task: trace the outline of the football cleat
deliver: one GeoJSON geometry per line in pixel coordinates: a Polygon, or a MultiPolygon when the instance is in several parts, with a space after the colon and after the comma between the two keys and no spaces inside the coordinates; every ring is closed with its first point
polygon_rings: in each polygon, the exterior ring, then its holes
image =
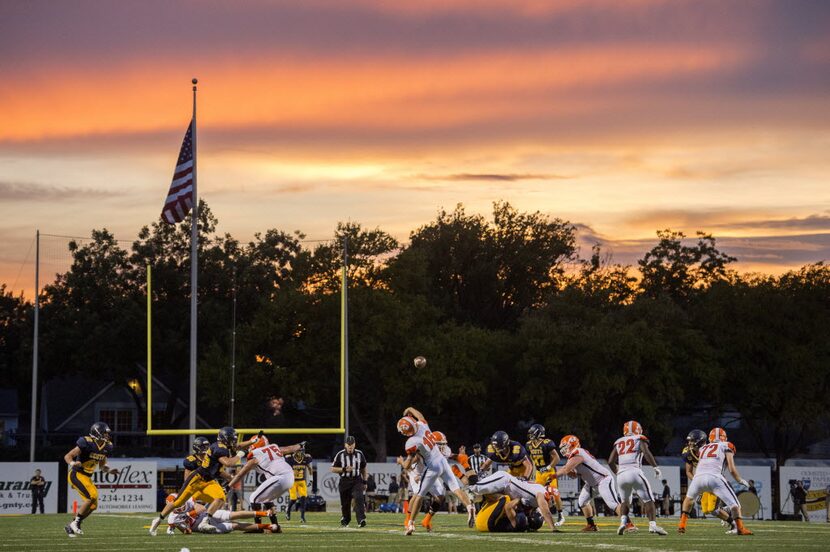
{"type": "Polygon", "coordinates": [[[205,516],[199,524],[197,529],[203,533],[217,533],[218,529],[210,523],[210,516],[205,516]]]}
{"type": "Polygon", "coordinates": [[[582,528],[581,532],[598,532],[598,529],[596,525],[593,525],[589,524],[582,528]]]}
{"type": "Polygon", "coordinates": [[[81,528],[81,523],[76,520],[72,520],[74,521],[70,522],[69,527],[73,532],[76,535],[83,535],[83,531],[81,528]]]}
{"type": "Polygon", "coordinates": [[[271,524],[268,529],[273,534],[282,533],[282,529],[280,525],[278,524],[271,524]]]}
{"type": "Polygon", "coordinates": [[[628,526],[624,523],[621,523],[618,528],[617,531],[617,535],[623,535],[626,531],[626,527],[628,526]]]}
{"type": "Polygon", "coordinates": [[[655,524],[656,525],[651,525],[649,528],[649,534],[655,534],[665,536],[667,535],[667,532],[661,527],[655,524]]]}
{"type": "Polygon", "coordinates": [[[625,525],[625,533],[628,534],[638,533],[639,529],[632,523],[630,522],[625,525]]]}
{"type": "Polygon", "coordinates": [[[366,527],[366,521],[367,520],[363,519],[358,522],[358,527],[361,528],[366,527]]]}
{"type": "Polygon", "coordinates": [[[72,538],[76,537],[76,536],[73,530],[71,529],[69,524],[68,523],[65,527],[65,531],[67,535],[68,536],[72,538]]]}
{"type": "Polygon", "coordinates": [[[421,523],[421,526],[425,528],[428,533],[431,532],[432,532],[432,526],[431,522],[427,522],[425,518],[421,523]]]}
{"type": "Polygon", "coordinates": [[[175,534],[175,527],[172,525],[168,525],[166,532],[167,535],[171,535],[175,534]]]}
{"type": "Polygon", "coordinates": [[[686,532],[686,527],[684,526],[679,526],[677,530],[679,534],[685,534],[686,532]]]}
{"type": "Polygon", "coordinates": [[[407,525],[405,530],[405,534],[406,536],[410,536],[414,533],[415,527],[414,523],[411,520],[407,525]]]}
{"type": "Polygon", "coordinates": [[[162,519],[160,517],[156,517],[152,520],[151,525],[149,531],[150,535],[155,536],[157,535],[157,531],[159,526],[161,523],[162,519]]]}
{"type": "Polygon", "coordinates": [[[556,522],[554,524],[555,527],[560,527],[564,525],[565,523],[565,517],[561,511],[558,514],[558,518],[556,522]]]}

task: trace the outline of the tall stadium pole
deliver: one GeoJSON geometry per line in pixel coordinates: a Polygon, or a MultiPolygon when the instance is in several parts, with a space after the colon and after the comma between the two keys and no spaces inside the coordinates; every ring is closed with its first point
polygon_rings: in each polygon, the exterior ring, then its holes
{"type": "Polygon", "coordinates": [[[235,359],[236,337],[236,317],[237,297],[236,266],[233,270],[232,311],[232,333],[231,356],[231,374],[230,419],[230,425],[234,427],[235,401],[235,359]]]}
{"type": "MultiPolygon", "coordinates": [[[[197,305],[198,287],[197,280],[198,258],[198,206],[197,181],[197,129],[196,108],[197,78],[192,78],[193,103],[192,128],[193,170],[192,192],[191,231],[191,291],[190,314],[190,358],[189,429],[196,430],[197,390],[197,305]]],[[[195,435],[190,434],[190,445],[195,435]]]]}
{"type": "Polygon", "coordinates": [[[38,381],[38,356],[39,334],[39,234],[39,228],[36,232],[36,248],[35,281],[34,318],[33,343],[32,375],[31,410],[30,435],[30,462],[35,462],[35,456],[36,429],[37,415],[38,381]]]}
{"type": "Polygon", "coordinates": [[[342,292],[342,313],[341,311],[342,336],[341,334],[344,381],[343,380],[344,393],[344,426],[345,435],[349,435],[349,358],[348,335],[348,236],[344,236],[342,292]]]}

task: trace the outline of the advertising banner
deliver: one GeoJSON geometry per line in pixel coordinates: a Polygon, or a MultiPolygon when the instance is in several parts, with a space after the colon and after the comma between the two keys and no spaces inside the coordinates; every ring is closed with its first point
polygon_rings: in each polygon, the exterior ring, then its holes
{"type": "MultiPolygon", "coordinates": [[[[750,510],[743,513],[744,517],[758,519],[773,519],[772,500],[771,469],[769,466],[745,465],[737,464],[737,468],[740,473],[751,485],[755,490],[760,503],[753,507],[758,509],[757,513],[752,513],[753,506],[750,504],[750,510]]],[[[753,492],[748,488],[743,486],[738,483],[733,481],[731,476],[727,473],[725,475],[730,484],[738,495],[739,500],[746,511],[747,507],[742,499],[743,494],[753,492]]]]}
{"type": "Polygon", "coordinates": [[[58,462],[5,462],[0,464],[0,514],[13,514],[32,513],[32,490],[29,482],[33,477],[36,469],[41,470],[41,475],[45,480],[43,487],[43,501],[45,513],[57,513],[58,493],[59,482],[58,477],[58,462]]]}
{"type": "Polygon", "coordinates": [[[790,466],[781,466],[779,474],[780,496],[780,510],[782,514],[791,514],[798,513],[794,507],[802,488],[806,497],[804,504],[808,516],[811,521],[823,522],[828,520],[827,502],[830,491],[830,467],[790,466]]]}
{"type": "MultiPolygon", "coordinates": [[[[104,474],[100,471],[94,472],[92,479],[98,491],[98,512],[112,513],[141,512],[157,512],[157,462],[123,460],[114,460],[108,460],[108,466],[119,471],[117,475],[104,474]]],[[[67,511],[72,513],[74,501],[80,506],[83,500],[79,493],[70,486],[67,493],[67,511]]]]}

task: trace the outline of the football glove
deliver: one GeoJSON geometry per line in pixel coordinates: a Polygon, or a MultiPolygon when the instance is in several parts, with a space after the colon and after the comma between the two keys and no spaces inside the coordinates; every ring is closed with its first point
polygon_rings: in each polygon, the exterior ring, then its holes
{"type": "Polygon", "coordinates": [[[740,479],[739,483],[744,486],[748,488],[749,486],[749,485],[748,481],[744,479],[740,479]]]}

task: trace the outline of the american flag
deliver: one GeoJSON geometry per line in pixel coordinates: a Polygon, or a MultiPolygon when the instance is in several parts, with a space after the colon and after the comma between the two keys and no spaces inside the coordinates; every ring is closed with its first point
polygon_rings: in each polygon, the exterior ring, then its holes
{"type": "Polygon", "coordinates": [[[161,215],[163,221],[174,224],[182,221],[193,206],[193,163],[192,132],[193,122],[191,122],[185,135],[171,185],[161,215]]]}

